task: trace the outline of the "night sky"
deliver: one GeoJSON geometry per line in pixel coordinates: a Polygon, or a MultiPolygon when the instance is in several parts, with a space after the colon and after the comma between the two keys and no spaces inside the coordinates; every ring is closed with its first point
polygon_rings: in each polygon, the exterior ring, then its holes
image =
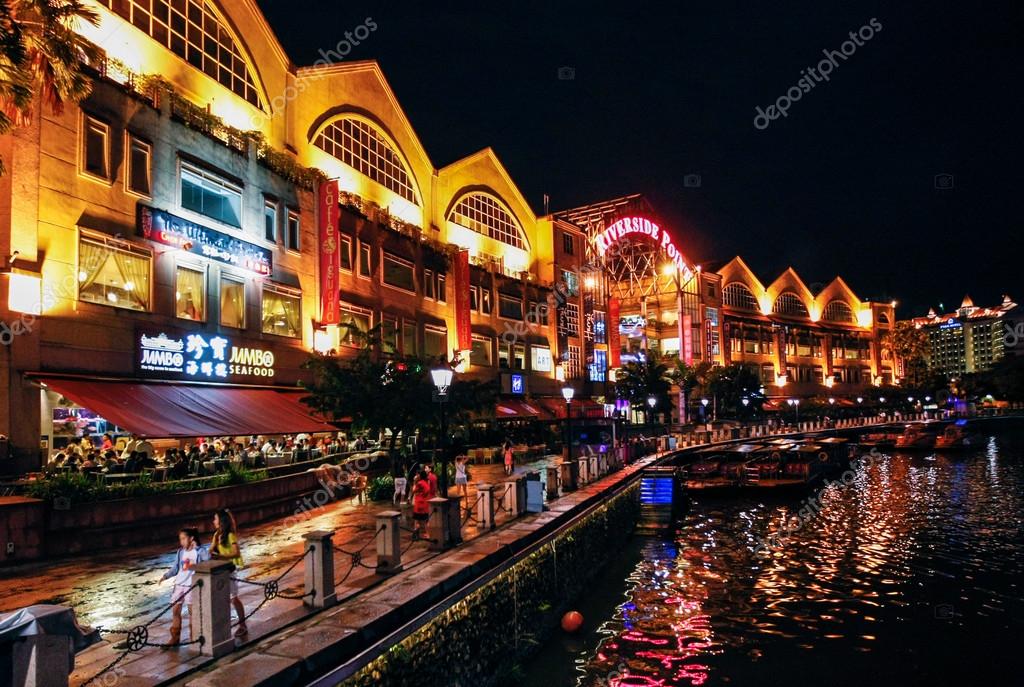
{"type": "Polygon", "coordinates": [[[1022,117],[1024,6],[1020,1],[879,3],[587,2],[424,3],[303,0],[258,0],[294,63],[310,64],[369,16],[379,27],[348,58],[378,60],[436,167],[440,166],[491,145],[538,214],[546,192],[553,211],[640,191],[648,197],[691,261],[726,260],[739,253],[766,284],[791,264],[809,285],[826,283],[839,273],[862,298],[900,301],[899,317],[918,315],[941,302],[951,310],[968,291],[979,306],[997,303],[1004,291],[1024,302],[1024,281],[1021,277],[1022,117]],[[828,81],[809,80],[813,87],[763,130],[755,128],[756,107],[767,108],[824,59],[823,50],[835,50],[874,18],[882,28],[833,67],[828,81]],[[952,188],[937,188],[936,175],[952,175],[952,188]],[[687,174],[700,174],[700,187],[683,186],[687,174]],[[575,79],[559,79],[561,66],[573,67],[575,79]]]}

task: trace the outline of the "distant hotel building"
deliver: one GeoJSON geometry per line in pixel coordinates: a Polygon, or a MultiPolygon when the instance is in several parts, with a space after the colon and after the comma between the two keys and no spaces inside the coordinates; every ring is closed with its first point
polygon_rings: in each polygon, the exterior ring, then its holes
{"type": "Polygon", "coordinates": [[[966,295],[961,305],[955,312],[939,315],[932,308],[927,316],[911,319],[914,326],[925,331],[928,338],[928,363],[931,370],[949,377],[984,371],[990,368],[1013,350],[1024,346],[1024,341],[1018,342],[1020,334],[1015,327],[1020,320],[1018,305],[1005,295],[1000,305],[986,308],[975,306],[970,297],[966,295]]]}

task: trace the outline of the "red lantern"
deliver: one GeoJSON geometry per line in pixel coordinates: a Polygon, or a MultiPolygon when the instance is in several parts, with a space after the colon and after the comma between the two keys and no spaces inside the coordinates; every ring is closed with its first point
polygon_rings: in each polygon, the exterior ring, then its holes
{"type": "Polygon", "coordinates": [[[576,633],[582,627],[584,620],[583,616],[578,611],[571,611],[564,614],[561,620],[561,628],[567,633],[576,633]]]}

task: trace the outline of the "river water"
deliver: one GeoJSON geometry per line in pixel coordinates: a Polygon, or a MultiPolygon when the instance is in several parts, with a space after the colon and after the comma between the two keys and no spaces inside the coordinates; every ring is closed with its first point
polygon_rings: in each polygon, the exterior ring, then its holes
{"type": "Polygon", "coordinates": [[[696,498],[676,534],[660,538],[639,536],[603,573],[579,605],[587,621],[580,636],[556,635],[527,666],[524,687],[584,686],[653,687],[664,685],[947,685],[1024,684],[1021,657],[1024,632],[1024,432],[1015,430],[986,435],[982,447],[958,455],[882,453],[864,462],[844,485],[838,482],[816,493],[777,497],[760,494],[696,498]],[[758,552],[758,544],[786,524],[791,528],[758,552]],[[818,500],[813,509],[805,508],[809,496],[818,500]]]}

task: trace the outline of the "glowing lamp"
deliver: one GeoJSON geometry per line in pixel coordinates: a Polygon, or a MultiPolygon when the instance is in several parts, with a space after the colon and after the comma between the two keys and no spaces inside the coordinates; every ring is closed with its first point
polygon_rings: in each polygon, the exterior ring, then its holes
{"type": "Polygon", "coordinates": [[[777,375],[775,380],[776,386],[780,387],[784,387],[787,383],[788,380],[787,375],[777,375]]]}
{"type": "Polygon", "coordinates": [[[653,409],[657,403],[657,399],[656,397],[652,395],[647,398],[647,402],[649,406],[653,409]]]}
{"type": "Polygon", "coordinates": [[[454,372],[449,368],[437,368],[430,371],[433,383],[439,394],[446,394],[451,384],[454,372]]]}
{"type": "Polygon", "coordinates": [[[569,386],[561,388],[561,392],[567,404],[571,402],[574,396],[574,389],[569,386]]]}
{"type": "Polygon", "coordinates": [[[824,380],[824,385],[828,388],[832,388],[834,385],[835,381],[834,377],[830,376],[827,376],[824,380]]]}
{"type": "Polygon", "coordinates": [[[313,346],[315,351],[321,354],[327,354],[333,347],[333,338],[328,330],[324,329],[317,329],[314,331],[313,342],[313,346]]]}
{"type": "Polygon", "coordinates": [[[746,407],[748,406],[750,402],[748,398],[745,397],[741,399],[741,401],[744,407],[746,407]]]}
{"type": "Polygon", "coordinates": [[[701,400],[701,404],[706,408],[708,405],[710,401],[706,398],[702,398],[701,400]]]}

